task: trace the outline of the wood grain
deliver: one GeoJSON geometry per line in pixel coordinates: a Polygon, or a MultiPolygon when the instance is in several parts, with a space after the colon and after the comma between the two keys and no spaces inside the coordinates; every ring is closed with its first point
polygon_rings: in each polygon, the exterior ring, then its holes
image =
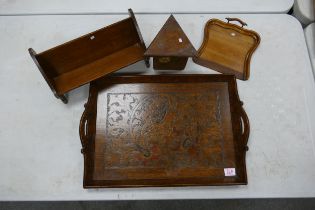
{"type": "Polygon", "coordinates": [[[92,82],[88,101],[80,123],[80,134],[84,159],[84,188],[103,187],[170,186],[247,184],[245,161],[245,155],[249,133],[249,121],[238,97],[235,78],[229,75],[148,75],[144,76],[111,76],[92,82]],[[236,168],[236,175],[229,177],[224,175],[224,168],[236,168]]]}
{"type": "Polygon", "coordinates": [[[132,64],[141,60],[145,60],[146,66],[149,67],[149,60],[142,55],[146,49],[142,37],[132,10],[129,9],[130,17],[113,24],[70,41],[45,51],[38,54],[30,47],[29,51],[35,63],[53,92],[57,98],[65,99],[62,102],[67,103],[65,95],[67,92],[87,83],[132,64]]]}
{"type": "Polygon", "coordinates": [[[148,57],[153,57],[153,66],[155,70],[183,70],[186,65],[188,57],[193,57],[196,53],[195,49],[181,27],[176,20],[172,14],[167,20],[154,39],[149,46],[144,55],[148,57]]]}
{"type": "MultiPolygon", "coordinates": [[[[251,30],[245,29],[243,27],[246,23],[242,22],[242,27],[234,24],[224,22],[220,20],[216,19],[212,19],[207,22],[204,31],[204,37],[203,42],[196,55],[193,59],[194,62],[203,66],[207,67],[225,74],[233,74],[239,79],[244,80],[248,80],[250,75],[250,62],[252,55],[258,46],[260,42],[260,36],[255,32],[251,30]]],[[[228,20],[236,20],[240,21],[239,19],[231,18],[228,20]]]]}

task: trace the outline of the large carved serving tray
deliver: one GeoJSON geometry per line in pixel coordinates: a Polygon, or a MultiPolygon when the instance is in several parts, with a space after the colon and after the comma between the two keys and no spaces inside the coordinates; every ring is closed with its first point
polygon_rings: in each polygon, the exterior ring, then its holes
{"type": "Polygon", "coordinates": [[[80,135],[84,157],[84,188],[111,187],[171,186],[208,185],[224,185],[247,184],[245,156],[249,134],[249,122],[238,95],[235,77],[231,75],[144,75],[140,76],[116,76],[108,77],[92,82],[90,88],[89,98],[80,122],[80,135]]]}

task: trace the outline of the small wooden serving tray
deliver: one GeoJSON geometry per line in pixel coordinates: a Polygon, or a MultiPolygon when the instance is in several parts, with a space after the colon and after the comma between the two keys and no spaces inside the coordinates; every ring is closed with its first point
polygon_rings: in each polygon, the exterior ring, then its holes
{"type": "Polygon", "coordinates": [[[203,42],[196,55],[193,59],[194,62],[198,64],[212,69],[225,74],[234,74],[239,79],[244,80],[248,80],[250,75],[250,63],[251,57],[260,42],[260,35],[254,31],[243,28],[248,25],[238,18],[226,18],[228,22],[224,22],[217,19],[212,19],[207,22],[204,31],[204,37],[203,42]],[[230,21],[237,21],[243,26],[239,26],[235,24],[231,24],[230,21]]]}
{"type": "Polygon", "coordinates": [[[235,77],[231,75],[145,75],[141,76],[114,76],[102,78],[91,83],[89,97],[80,124],[80,135],[84,157],[84,188],[117,187],[171,186],[208,185],[236,185],[247,184],[245,156],[249,134],[249,122],[238,95],[235,77]]]}

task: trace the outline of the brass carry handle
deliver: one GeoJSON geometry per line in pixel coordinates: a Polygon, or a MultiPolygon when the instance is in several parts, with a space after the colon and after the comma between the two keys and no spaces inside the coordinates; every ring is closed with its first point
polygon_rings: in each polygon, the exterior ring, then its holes
{"type": "MultiPolygon", "coordinates": [[[[242,136],[242,140],[244,144],[245,150],[248,151],[248,148],[247,143],[249,138],[250,128],[249,120],[247,115],[244,109],[243,108],[242,106],[240,109],[241,120],[242,118],[241,128],[243,128],[242,131],[243,129],[242,136]]],[[[241,104],[243,104],[242,102],[241,104]]]]}
{"type": "Polygon", "coordinates": [[[235,21],[239,22],[242,26],[242,27],[247,26],[247,23],[246,23],[240,19],[238,18],[228,18],[227,16],[226,21],[227,19],[228,23],[231,21],[235,21]]]}
{"type": "Polygon", "coordinates": [[[82,146],[81,153],[84,154],[85,152],[86,147],[86,143],[88,140],[88,132],[87,134],[88,129],[88,125],[89,115],[86,108],[87,104],[85,104],[85,109],[82,115],[80,120],[79,131],[80,138],[82,146]]]}

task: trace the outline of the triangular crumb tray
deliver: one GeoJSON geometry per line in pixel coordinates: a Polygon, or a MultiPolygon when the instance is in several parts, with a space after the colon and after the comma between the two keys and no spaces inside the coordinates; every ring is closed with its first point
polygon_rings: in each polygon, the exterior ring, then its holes
{"type": "Polygon", "coordinates": [[[227,23],[217,19],[212,19],[207,22],[204,31],[204,37],[203,42],[197,53],[196,57],[193,58],[193,61],[198,64],[212,69],[225,74],[234,74],[238,79],[247,80],[250,74],[250,60],[253,53],[260,43],[260,36],[255,31],[244,29],[243,26],[247,24],[237,18],[227,18],[228,22],[227,23]],[[242,24],[242,27],[234,24],[229,23],[229,21],[237,21],[242,24]]]}
{"type": "Polygon", "coordinates": [[[150,45],[145,53],[145,56],[166,56],[187,57],[191,57],[195,55],[196,51],[192,44],[176,20],[173,15],[171,15],[156,36],[150,45]]]}

